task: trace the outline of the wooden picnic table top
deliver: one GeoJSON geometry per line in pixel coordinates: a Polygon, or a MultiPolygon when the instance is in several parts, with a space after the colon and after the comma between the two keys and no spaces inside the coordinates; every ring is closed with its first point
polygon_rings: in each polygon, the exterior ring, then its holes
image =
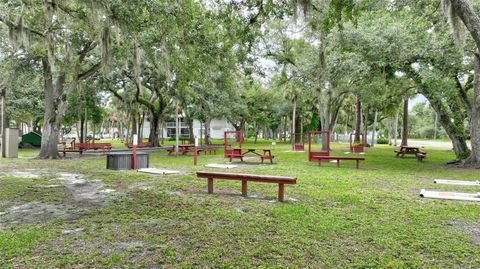
{"type": "Polygon", "coordinates": [[[404,145],[400,146],[401,148],[410,149],[419,149],[419,147],[413,146],[405,146],[404,145]]]}
{"type": "MultiPolygon", "coordinates": [[[[191,147],[194,147],[194,144],[179,144],[178,147],[181,148],[185,148],[187,149],[191,147]]],[[[176,146],[177,145],[172,145],[172,148],[175,148],[176,146]]]]}

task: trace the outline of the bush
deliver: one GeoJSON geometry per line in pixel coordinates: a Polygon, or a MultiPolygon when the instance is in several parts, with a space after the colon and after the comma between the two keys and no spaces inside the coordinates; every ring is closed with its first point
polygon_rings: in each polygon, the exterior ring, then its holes
{"type": "Polygon", "coordinates": [[[383,136],[379,136],[377,139],[377,144],[388,144],[388,140],[387,138],[383,136]]]}

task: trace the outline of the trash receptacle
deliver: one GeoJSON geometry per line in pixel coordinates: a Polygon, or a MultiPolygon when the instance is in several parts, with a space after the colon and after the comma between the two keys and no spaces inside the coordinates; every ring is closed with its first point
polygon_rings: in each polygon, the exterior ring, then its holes
{"type": "Polygon", "coordinates": [[[19,135],[19,129],[13,128],[9,128],[5,129],[5,157],[8,158],[18,158],[19,135]]]}

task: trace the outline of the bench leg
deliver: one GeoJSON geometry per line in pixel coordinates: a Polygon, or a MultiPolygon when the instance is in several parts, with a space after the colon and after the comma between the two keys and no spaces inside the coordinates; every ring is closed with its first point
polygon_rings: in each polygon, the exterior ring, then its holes
{"type": "Polygon", "coordinates": [[[337,160],[337,167],[341,166],[340,165],[340,160],[337,160]]]}
{"type": "Polygon", "coordinates": [[[279,184],[278,196],[278,200],[281,202],[284,202],[284,184],[279,184]]]}
{"type": "Polygon", "coordinates": [[[318,165],[321,166],[321,160],[318,160],[318,165]]]}
{"type": "Polygon", "coordinates": [[[208,178],[208,193],[211,194],[213,193],[213,178],[208,178]]]}
{"type": "Polygon", "coordinates": [[[242,195],[243,197],[247,197],[247,182],[246,180],[242,180],[242,195]]]}
{"type": "Polygon", "coordinates": [[[359,160],[356,160],[356,169],[359,169],[359,160]]]}

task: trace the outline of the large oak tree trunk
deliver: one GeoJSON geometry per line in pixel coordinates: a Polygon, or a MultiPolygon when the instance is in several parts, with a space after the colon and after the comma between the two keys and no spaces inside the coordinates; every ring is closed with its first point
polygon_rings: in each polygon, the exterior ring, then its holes
{"type": "Polygon", "coordinates": [[[474,83],[474,99],[472,103],[472,111],[470,120],[471,128],[470,132],[471,138],[471,145],[472,149],[470,157],[466,161],[467,164],[480,164],[480,58],[479,51],[476,51],[474,58],[474,72],[475,76],[474,83]]]}
{"type": "Polygon", "coordinates": [[[379,111],[375,110],[373,126],[372,127],[371,145],[373,148],[376,142],[376,133],[378,116],[378,112],[379,111]]]}
{"type": "Polygon", "coordinates": [[[414,80],[419,90],[428,100],[438,116],[438,119],[440,123],[445,130],[452,143],[453,149],[458,159],[463,159],[468,155],[470,151],[468,148],[466,141],[467,140],[466,131],[464,128],[464,122],[460,120],[454,120],[452,118],[447,110],[451,110],[453,115],[461,115],[462,113],[461,108],[454,102],[449,101],[450,105],[448,109],[444,107],[445,99],[437,94],[434,89],[430,89],[427,85],[424,84],[421,78],[413,69],[410,68],[406,70],[410,78],[414,80]]]}
{"type": "Polygon", "coordinates": [[[394,146],[398,146],[398,124],[399,118],[400,108],[397,107],[393,125],[393,134],[394,146]]]}
{"type": "Polygon", "coordinates": [[[194,144],[195,142],[195,138],[193,125],[193,121],[192,119],[188,119],[187,122],[188,122],[189,134],[189,144],[194,144]]]}
{"type": "Polygon", "coordinates": [[[468,0],[450,0],[454,12],[463,22],[476,44],[477,50],[474,54],[474,88],[472,104],[471,123],[470,121],[471,127],[470,132],[472,149],[470,157],[466,161],[467,164],[471,164],[480,165],[480,58],[479,54],[480,46],[480,16],[477,14],[468,0]]]}
{"type": "Polygon", "coordinates": [[[206,119],[205,124],[205,128],[204,132],[205,136],[205,145],[211,145],[211,140],[210,129],[211,129],[210,127],[211,121],[210,119],[206,119]]]}
{"type": "Polygon", "coordinates": [[[357,97],[356,102],[355,124],[355,129],[354,134],[355,132],[354,138],[354,142],[358,143],[359,141],[360,143],[361,125],[361,120],[362,114],[361,101],[359,97],[357,97]]]}
{"type": "Polygon", "coordinates": [[[55,103],[56,97],[51,69],[49,64],[47,60],[43,58],[42,62],[44,77],[45,108],[41,142],[41,149],[38,158],[45,159],[56,159],[60,157],[58,153],[58,145],[60,129],[60,124],[62,116],[57,113],[58,104],[55,103]]]}
{"type": "Polygon", "coordinates": [[[149,137],[148,141],[151,142],[154,147],[158,147],[160,145],[159,138],[159,120],[160,122],[159,116],[155,113],[151,111],[150,112],[150,130],[149,137]]]}
{"type": "MultiPolygon", "coordinates": [[[[292,123],[292,133],[291,138],[292,150],[294,150],[294,148],[296,137],[295,138],[296,134],[296,113],[297,103],[296,96],[293,100],[293,106],[292,123]]],[[[255,142],[256,144],[257,137],[255,137],[255,142]]]]}
{"type": "Polygon", "coordinates": [[[408,127],[408,110],[409,100],[407,96],[404,100],[403,113],[403,119],[402,136],[402,140],[401,145],[404,146],[408,146],[408,132],[409,134],[408,127]]]}

